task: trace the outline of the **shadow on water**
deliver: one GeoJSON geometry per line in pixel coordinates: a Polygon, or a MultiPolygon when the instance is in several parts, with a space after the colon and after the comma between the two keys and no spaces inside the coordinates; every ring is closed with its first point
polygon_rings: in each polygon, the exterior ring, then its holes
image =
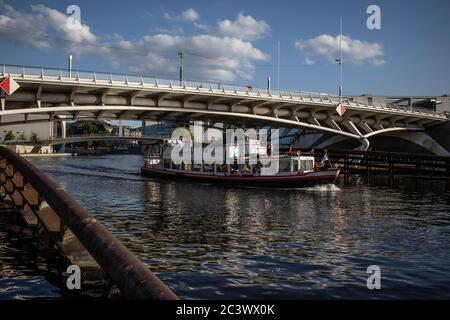
{"type": "Polygon", "coordinates": [[[365,299],[380,298],[450,298],[450,278],[447,274],[450,257],[450,190],[444,182],[394,180],[391,185],[383,178],[351,176],[347,181],[340,179],[336,184],[303,189],[234,188],[185,182],[147,179],[135,175],[139,170],[143,158],[138,156],[100,156],[102,157],[33,160],[40,167],[96,216],[183,298],[199,299],[204,298],[282,298],[286,299],[333,298],[365,299]],[[366,268],[371,265],[379,265],[382,273],[382,290],[368,290],[366,286],[366,268]]]}
{"type": "Polygon", "coordinates": [[[39,243],[31,230],[23,227],[16,217],[9,213],[3,212],[0,215],[0,299],[11,299],[24,300],[73,298],[80,299],[99,297],[103,296],[103,288],[99,283],[89,282],[82,292],[78,291],[70,291],[65,286],[65,279],[62,275],[67,265],[54,247],[50,247],[39,243]]]}

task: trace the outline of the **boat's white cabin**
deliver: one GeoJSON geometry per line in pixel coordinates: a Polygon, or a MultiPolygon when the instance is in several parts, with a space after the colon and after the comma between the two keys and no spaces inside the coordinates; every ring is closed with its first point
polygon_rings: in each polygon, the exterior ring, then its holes
{"type": "MultiPolygon", "coordinates": [[[[221,163],[208,164],[203,162],[195,161],[193,156],[190,163],[183,162],[181,165],[173,163],[171,159],[173,146],[165,145],[158,153],[151,155],[147,154],[145,158],[145,167],[156,167],[162,169],[166,169],[184,171],[195,171],[213,174],[236,174],[241,175],[245,174],[254,175],[260,175],[262,164],[251,164],[248,156],[244,157],[245,163],[221,163]]],[[[289,155],[275,155],[269,158],[279,162],[279,171],[278,175],[301,174],[305,174],[314,171],[315,164],[315,160],[313,156],[307,156],[297,155],[293,156],[289,155]]]]}
{"type": "Polygon", "coordinates": [[[313,156],[295,156],[293,157],[289,157],[290,159],[290,166],[291,172],[305,172],[303,173],[315,171],[314,170],[315,162],[315,160],[313,156]]]}

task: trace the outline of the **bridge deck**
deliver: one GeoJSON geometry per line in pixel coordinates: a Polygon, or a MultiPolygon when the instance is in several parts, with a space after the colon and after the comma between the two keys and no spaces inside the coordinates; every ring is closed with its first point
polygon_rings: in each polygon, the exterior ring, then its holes
{"type": "Polygon", "coordinates": [[[188,120],[196,120],[231,123],[254,127],[269,125],[278,127],[311,129],[361,139],[389,130],[418,130],[431,125],[450,121],[448,115],[431,110],[392,104],[375,104],[359,103],[346,96],[340,101],[338,96],[326,94],[295,91],[269,91],[257,88],[208,83],[182,82],[147,77],[99,73],[95,72],[73,72],[70,77],[65,70],[3,65],[2,77],[10,75],[21,85],[19,90],[11,95],[2,98],[1,125],[32,122],[57,121],[64,119],[107,119],[150,120],[184,122],[188,120]],[[342,116],[338,115],[335,109],[340,102],[348,111],[342,116]],[[22,115],[24,120],[4,121],[8,116],[22,115]]]}

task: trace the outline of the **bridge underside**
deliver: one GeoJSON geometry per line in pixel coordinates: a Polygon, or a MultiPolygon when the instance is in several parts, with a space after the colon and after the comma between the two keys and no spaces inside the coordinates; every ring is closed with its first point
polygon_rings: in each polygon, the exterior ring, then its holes
{"type": "MultiPolygon", "coordinates": [[[[427,154],[434,154],[440,156],[450,156],[450,148],[437,139],[431,134],[425,131],[395,131],[374,136],[369,138],[370,150],[376,151],[408,153],[427,154]]],[[[357,140],[331,134],[316,133],[310,132],[296,139],[292,146],[301,148],[336,149],[361,149],[361,145],[357,140]]]]}
{"type": "Polygon", "coordinates": [[[143,88],[135,87],[119,87],[106,85],[76,83],[66,84],[61,81],[47,81],[43,79],[27,80],[16,79],[21,88],[10,96],[2,96],[2,108],[0,112],[0,126],[47,121],[57,121],[81,119],[142,120],[167,121],[182,123],[198,120],[213,123],[230,123],[245,127],[262,127],[267,126],[285,128],[298,128],[317,131],[359,140],[367,145],[368,139],[376,135],[404,131],[421,131],[427,126],[447,122],[448,118],[433,114],[416,112],[384,106],[362,106],[347,99],[343,104],[348,111],[341,117],[335,110],[338,100],[331,96],[303,96],[297,97],[282,95],[276,96],[251,93],[226,92],[225,90],[201,89],[188,89],[181,87],[159,86],[143,88]]]}

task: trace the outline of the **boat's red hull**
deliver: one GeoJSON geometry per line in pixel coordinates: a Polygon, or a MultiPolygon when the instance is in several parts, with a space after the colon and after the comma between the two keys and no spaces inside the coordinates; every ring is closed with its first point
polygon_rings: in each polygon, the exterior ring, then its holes
{"type": "Polygon", "coordinates": [[[340,169],[332,169],[302,175],[270,176],[232,175],[223,175],[201,174],[190,172],[162,169],[142,167],[141,171],[142,175],[148,176],[159,177],[174,179],[181,179],[206,182],[214,182],[222,184],[228,184],[246,186],[277,187],[303,187],[321,184],[333,183],[339,175],[340,169]]]}

